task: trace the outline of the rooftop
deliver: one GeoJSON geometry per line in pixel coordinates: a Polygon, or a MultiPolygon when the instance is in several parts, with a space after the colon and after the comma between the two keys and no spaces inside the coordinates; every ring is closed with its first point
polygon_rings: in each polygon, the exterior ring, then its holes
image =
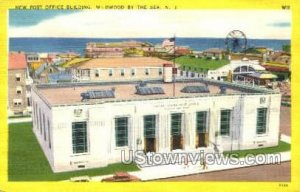
{"type": "MultiPolygon", "coordinates": [[[[36,85],[34,88],[36,91],[50,106],[55,105],[91,104],[96,103],[116,101],[133,100],[163,99],[166,98],[174,98],[173,93],[173,83],[164,83],[160,81],[152,81],[143,86],[140,82],[126,82],[104,83],[78,83],[54,84],[36,85]],[[102,99],[89,99],[83,100],[83,95],[91,96],[93,91],[102,99]],[[138,93],[138,86],[142,86],[147,88],[151,88],[152,91],[148,92],[138,93]],[[112,97],[103,97],[107,93],[114,96],[112,97]],[[151,92],[154,90],[158,91],[160,92],[151,92]],[[162,89],[162,93],[160,89],[162,89]]],[[[214,95],[220,94],[220,88],[226,86],[226,94],[258,93],[262,93],[262,90],[255,90],[248,87],[235,85],[227,83],[219,84],[216,80],[209,83],[199,80],[196,81],[186,80],[179,81],[175,83],[175,97],[194,97],[214,95]],[[187,87],[192,91],[183,91],[187,87]],[[202,88],[194,90],[200,85],[202,88]]]]}
{"type": "Polygon", "coordinates": [[[20,52],[10,52],[9,55],[9,60],[8,69],[26,69],[27,67],[26,59],[26,55],[24,53],[20,52]]]}
{"type": "Polygon", "coordinates": [[[116,47],[120,48],[135,47],[141,47],[139,46],[143,47],[144,46],[149,47],[154,46],[151,43],[147,42],[143,42],[131,40],[132,41],[115,42],[91,42],[87,44],[89,46],[94,45],[94,46],[99,48],[99,47],[103,48],[102,47],[108,48],[106,47],[114,48],[118,48],[116,47]]]}
{"type": "Polygon", "coordinates": [[[120,58],[97,58],[86,61],[81,62],[77,65],[74,65],[75,68],[84,69],[89,68],[87,69],[94,68],[118,68],[122,67],[126,68],[135,67],[162,67],[164,63],[165,64],[172,64],[172,62],[164,60],[154,57],[124,57],[120,58]]]}
{"type": "Polygon", "coordinates": [[[219,53],[217,54],[222,53],[226,52],[225,51],[224,49],[216,48],[210,48],[208,49],[203,51],[203,52],[210,53],[219,53]]]}

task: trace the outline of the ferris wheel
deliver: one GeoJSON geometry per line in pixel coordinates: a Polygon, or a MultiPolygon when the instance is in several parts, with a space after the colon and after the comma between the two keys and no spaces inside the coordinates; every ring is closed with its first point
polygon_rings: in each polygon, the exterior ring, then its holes
{"type": "Polygon", "coordinates": [[[230,52],[240,53],[245,51],[247,47],[247,40],[246,36],[242,31],[238,30],[234,30],[230,32],[229,32],[227,36],[226,35],[225,43],[227,50],[230,52]]]}

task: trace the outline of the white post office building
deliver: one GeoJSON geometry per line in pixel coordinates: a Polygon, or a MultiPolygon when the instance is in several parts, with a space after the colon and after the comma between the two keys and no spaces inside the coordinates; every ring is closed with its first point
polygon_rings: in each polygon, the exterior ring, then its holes
{"type": "Polygon", "coordinates": [[[173,84],[170,80],[160,81],[136,82],[116,82],[78,83],[47,85],[34,85],[32,91],[33,113],[33,130],[54,172],[59,172],[107,166],[109,163],[121,162],[121,150],[140,150],[158,152],[172,152],[195,151],[201,149],[208,151],[214,151],[214,144],[224,151],[237,150],[274,146],[278,145],[279,134],[280,94],[269,90],[203,79],[194,79],[192,80],[178,80],[173,84]]]}

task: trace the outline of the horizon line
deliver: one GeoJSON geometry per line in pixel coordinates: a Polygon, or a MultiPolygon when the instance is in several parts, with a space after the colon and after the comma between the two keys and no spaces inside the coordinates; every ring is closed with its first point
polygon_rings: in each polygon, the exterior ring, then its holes
{"type": "MultiPolygon", "coordinates": [[[[169,36],[171,37],[9,37],[9,39],[12,38],[54,38],[52,39],[57,38],[74,39],[80,39],[78,38],[85,39],[161,39],[174,38],[174,36],[169,36]]],[[[248,39],[257,40],[287,40],[291,41],[293,39],[289,38],[279,38],[281,39],[273,38],[247,38],[248,41],[248,39]]],[[[188,38],[192,39],[199,38],[203,38],[220,39],[226,39],[226,37],[181,37],[175,36],[175,38],[188,38]]]]}

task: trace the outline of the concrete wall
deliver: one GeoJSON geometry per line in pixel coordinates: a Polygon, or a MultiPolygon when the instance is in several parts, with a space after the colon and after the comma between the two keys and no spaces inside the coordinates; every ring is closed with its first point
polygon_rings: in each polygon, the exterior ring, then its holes
{"type": "Polygon", "coordinates": [[[78,69],[74,69],[73,68],[72,73],[74,77],[77,76],[77,80],[82,81],[120,81],[125,80],[123,81],[133,80],[131,81],[138,80],[161,80],[163,79],[163,67],[136,67],[134,68],[108,68],[91,69],[90,72],[90,76],[88,77],[81,77],[78,73],[78,69]],[[131,69],[135,69],[135,75],[131,75],[131,69]],[[149,69],[149,75],[145,75],[145,69],[149,69]],[[123,77],[121,74],[121,70],[124,69],[125,72],[123,77]],[[110,69],[113,71],[112,76],[109,76],[109,73],[110,69]],[[96,77],[96,71],[100,72],[99,73],[99,77],[96,77]],[[162,70],[162,74],[159,74],[159,70],[162,70]]]}
{"type": "Polygon", "coordinates": [[[40,145],[43,150],[45,155],[49,162],[52,169],[54,169],[54,159],[53,150],[56,150],[57,148],[54,144],[56,139],[56,135],[54,134],[53,130],[54,123],[52,114],[54,114],[52,110],[37,93],[33,90],[31,91],[32,95],[32,113],[33,131],[40,145]]]}
{"type": "Polygon", "coordinates": [[[144,144],[143,115],[156,115],[158,124],[156,132],[157,137],[157,152],[170,152],[170,122],[172,113],[182,113],[183,117],[183,126],[182,130],[183,138],[183,146],[185,151],[195,150],[196,132],[196,111],[208,111],[209,139],[209,144],[208,148],[213,148],[213,145],[216,141],[215,132],[220,130],[220,111],[223,109],[232,109],[231,126],[230,136],[222,136],[220,145],[223,150],[228,150],[247,149],[260,147],[273,146],[278,144],[279,119],[280,105],[280,95],[276,94],[270,95],[265,94],[257,95],[224,95],[205,97],[183,98],[152,100],[120,102],[89,105],[67,106],[60,106],[49,108],[33,93],[33,100],[51,121],[51,125],[53,137],[53,150],[49,150],[46,145],[47,143],[39,133],[35,125],[34,130],[41,145],[52,167],[55,172],[77,170],[79,165],[89,168],[105,166],[110,163],[120,162],[121,158],[121,150],[143,150],[144,144]],[[77,121],[87,121],[88,143],[88,153],[72,155],[72,123],[77,121]],[[115,142],[115,131],[114,118],[125,116],[129,118],[128,147],[116,147],[115,142]],[[256,135],[256,112],[259,107],[268,107],[267,132],[265,135],[256,135]],[[74,116],[74,110],[82,110],[81,116],[74,116]],[[143,142],[138,144],[138,139],[143,142]],[[263,96],[265,102],[261,102],[263,96]]]}

